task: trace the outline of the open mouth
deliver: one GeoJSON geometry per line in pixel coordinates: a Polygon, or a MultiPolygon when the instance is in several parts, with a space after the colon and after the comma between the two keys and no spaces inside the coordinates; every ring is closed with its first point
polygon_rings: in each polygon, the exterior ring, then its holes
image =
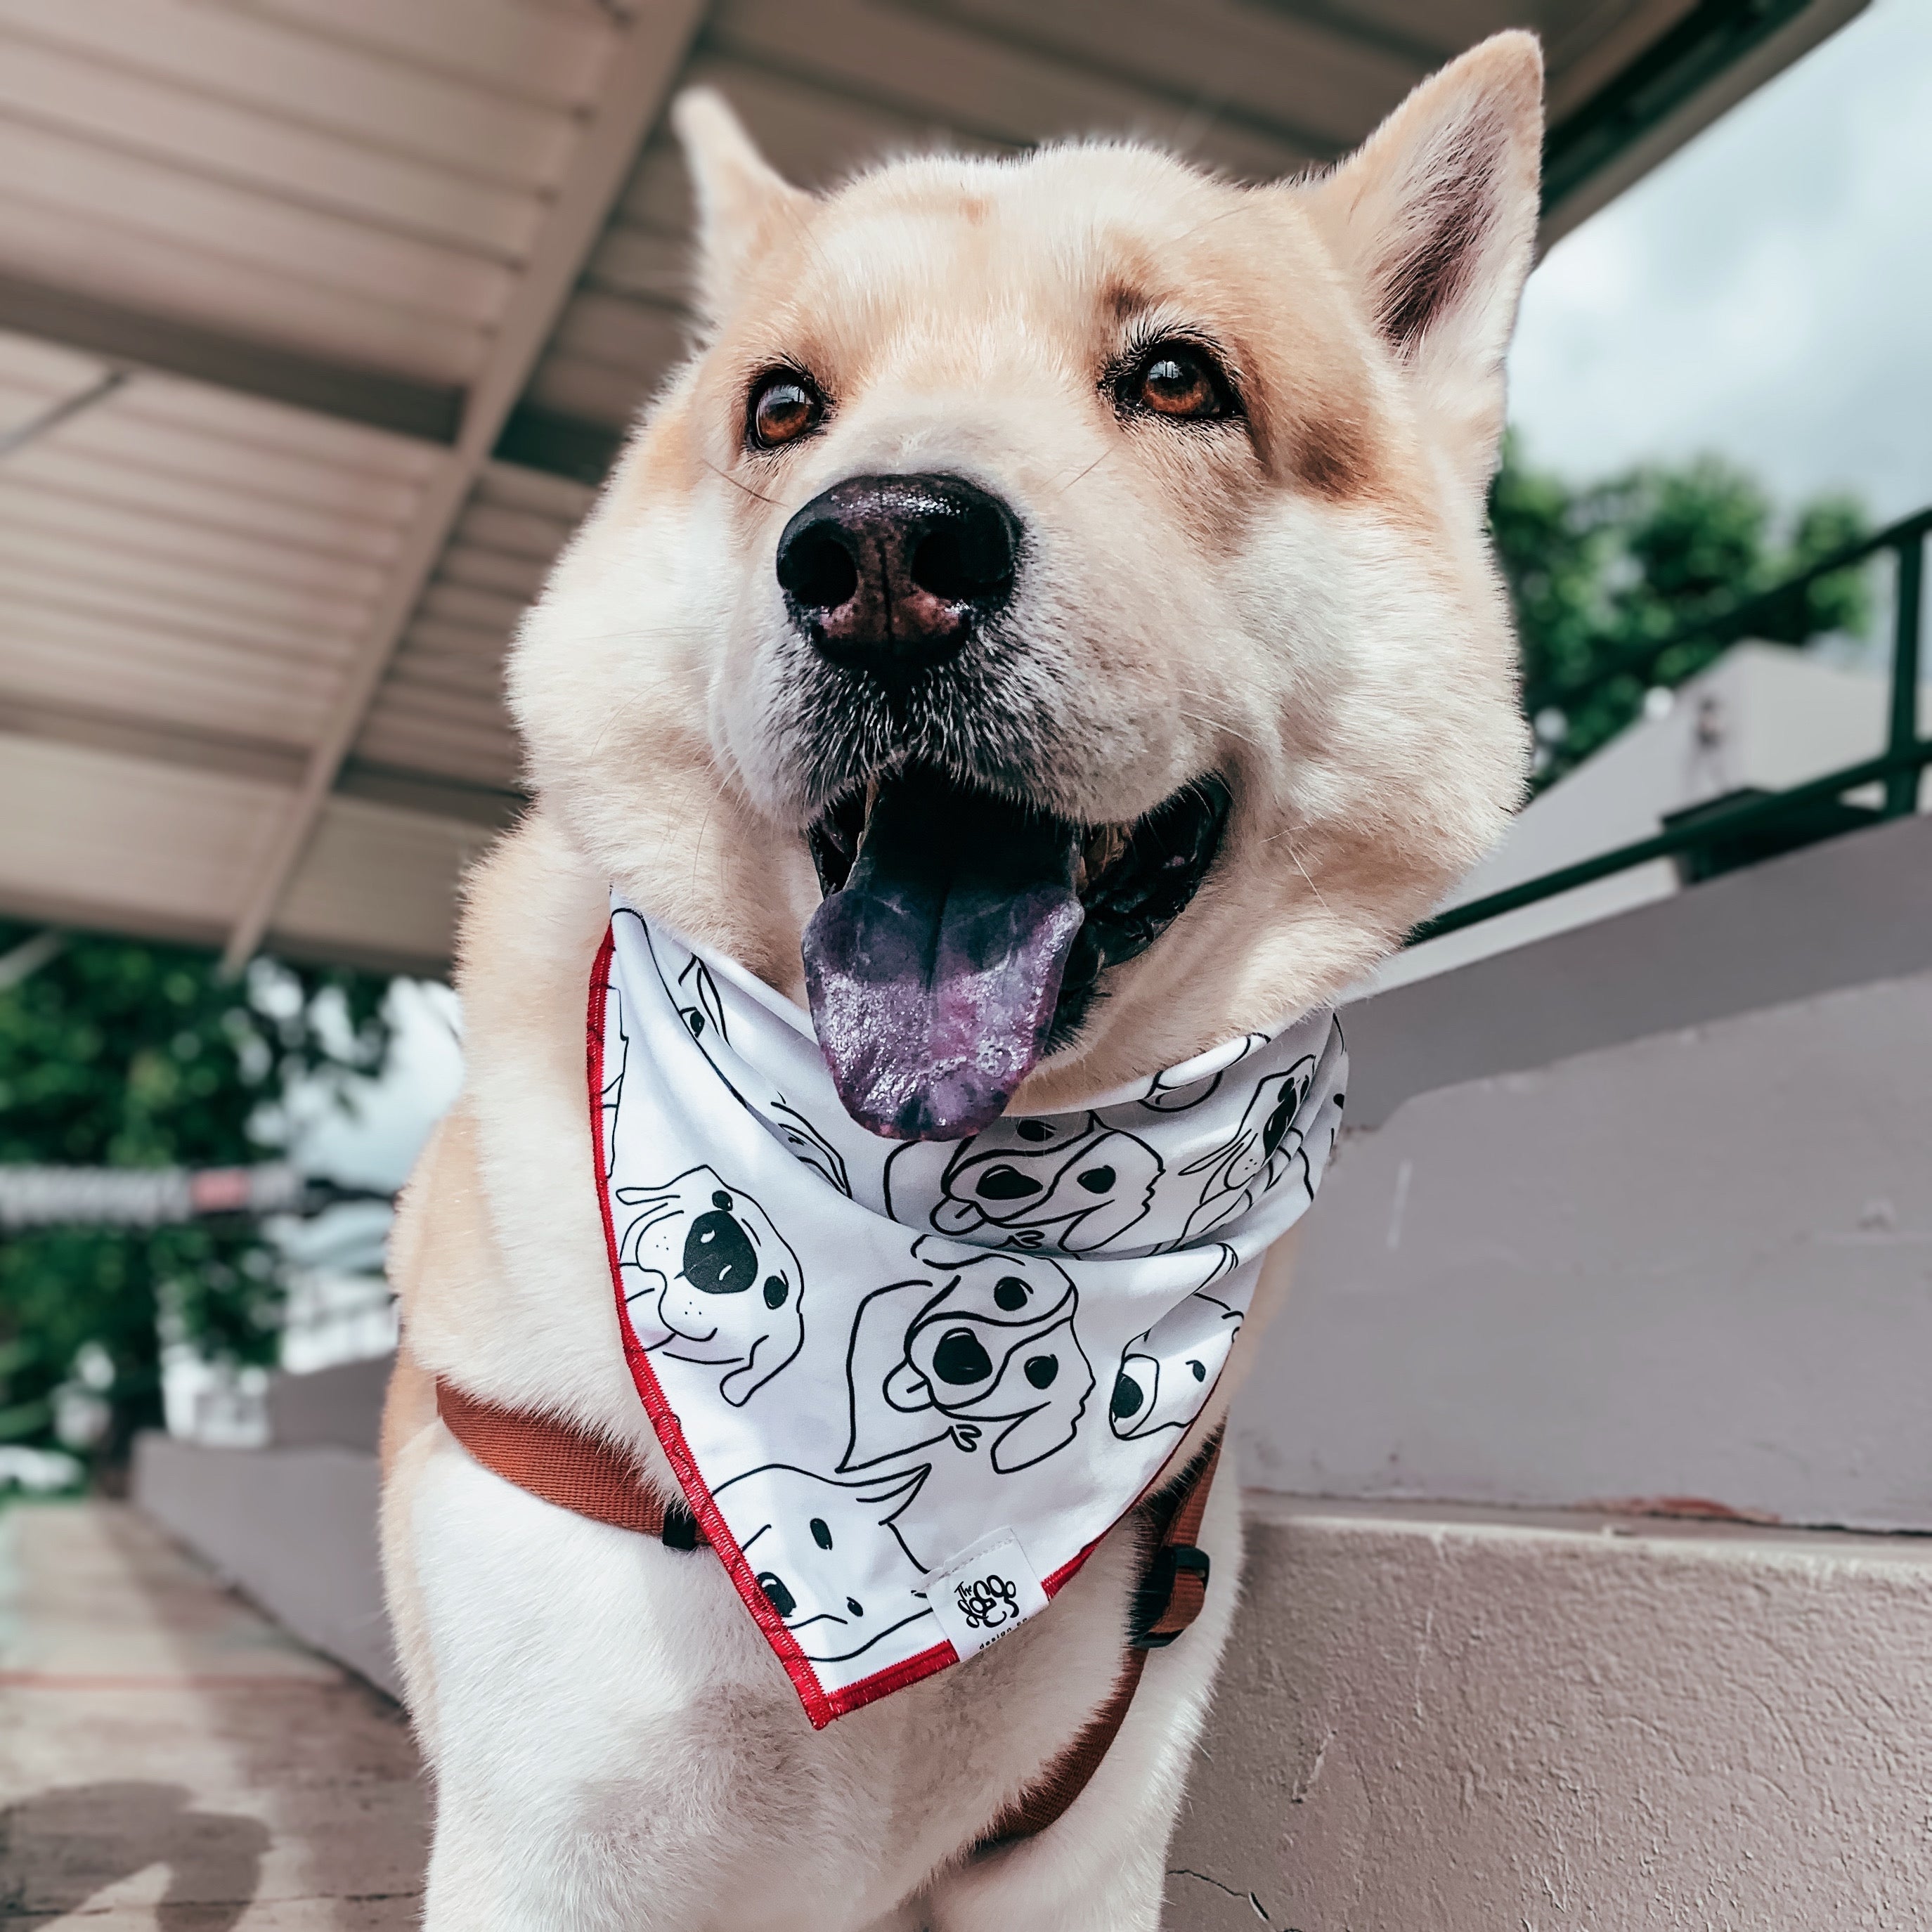
{"type": "Polygon", "coordinates": [[[891,772],[836,800],[809,828],[807,837],[826,896],[803,936],[807,988],[820,1047],[846,1111],[877,1135],[900,1140],[963,1138],[994,1120],[1041,1054],[1071,1039],[1092,1001],[1102,972],[1144,951],[1189,904],[1216,856],[1231,806],[1226,784],[1212,774],[1192,782],[1132,824],[1083,825],[955,782],[923,766],[891,772]]]}

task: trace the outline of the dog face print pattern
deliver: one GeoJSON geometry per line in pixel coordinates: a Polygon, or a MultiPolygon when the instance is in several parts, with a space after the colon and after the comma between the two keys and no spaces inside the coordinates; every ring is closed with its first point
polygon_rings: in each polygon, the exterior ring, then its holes
{"type": "Polygon", "coordinates": [[[874,1137],[843,1113],[803,1012],[728,958],[699,951],[618,901],[590,989],[590,1140],[602,1192],[622,1338],[634,1378],[687,1499],[817,1725],[952,1664],[980,1638],[943,1624],[929,1588],[973,1551],[1004,1537],[1033,1571],[1025,1600],[1045,1602],[1161,1474],[1212,1394],[1251,1300],[1262,1255],[1310,1205],[1340,1128],[1346,1058],[1332,1013],[1309,1014],[1270,1036],[1251,1035],[1059,1115],[1006,1118],[963,1142],[899,1144],[874,1137]]]}

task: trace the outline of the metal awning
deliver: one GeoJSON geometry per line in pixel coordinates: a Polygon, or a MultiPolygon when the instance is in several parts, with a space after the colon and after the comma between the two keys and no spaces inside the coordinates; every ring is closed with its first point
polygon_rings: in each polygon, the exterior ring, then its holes
{"type": "Polygon", "coordinates": [[[0,0],[0,913],[424,970],[445,962],[459,869],[518,808],[517,752],[500,700],[506,639],[610,458],[625,422],[680,351],[686,192],[662,110],[678,84],[704,80],[730,97],[778,166],[813,184],[883,148],[946,142],[994,151],[1068,132],[1137,131],[1256,178],[1292,171],[1352,146],[1424,72],[1507,24],[1536,27],[1551,62],[1546,235],[1570,226],[1859,10],[1864,0],[0,0]]]}

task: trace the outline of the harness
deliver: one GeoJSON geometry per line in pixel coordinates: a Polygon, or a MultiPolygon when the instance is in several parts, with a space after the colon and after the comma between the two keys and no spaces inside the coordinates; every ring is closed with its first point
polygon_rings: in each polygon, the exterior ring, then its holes
{"type": "MultiPolygon", "coordinates": [[[[1178,1477],[1135,1507],[1148,1552],[1130,1612],[1128,1643],[1110,1696],[1020,1796],[1000,1813],[975,1846],[976,1855],[987,1855],[1042,1833],[1066,1812],[1094,1776],[1126,1719],[1140,1682],[1148,1652],[1169,1645],[1193,1622],[1204,1606],[1210,1564],[1197,1540],[1219,1460],[1222,1433],[1218,1430],[1178,1477]]],[[[628,1456],[555,1416],[489,1404],[439,1378],[436,1395],[440,1417],[460,1444],[483,1467],[538,1498],[593,1520],[654,1538],[677,1551],[694,1552],[707,1541],[691,1511],[642,1481],[628,1456]]]]}

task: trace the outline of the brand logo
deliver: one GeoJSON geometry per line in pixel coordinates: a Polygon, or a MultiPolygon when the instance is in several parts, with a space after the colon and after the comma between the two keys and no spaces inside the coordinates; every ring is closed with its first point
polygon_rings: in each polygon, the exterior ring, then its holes
{"type": "Polygon", "coordinates": [[[1020,1615],[1016,1584],[991,1571],[983,1576],[960,1581],[954,1587],[960,1612],[967,1625],[974,1630],[994,1630],[1018,1619],[1020,1615]]]}

